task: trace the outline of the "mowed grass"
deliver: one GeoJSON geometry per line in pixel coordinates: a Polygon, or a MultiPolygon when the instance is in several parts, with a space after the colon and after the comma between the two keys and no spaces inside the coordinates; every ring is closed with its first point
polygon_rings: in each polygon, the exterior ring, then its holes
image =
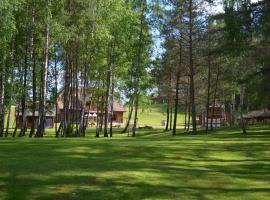
{"type": "Polygon", "coordinates": [[[250,127],[248,136],[243,136],[237,128],[217,130],[207,135],[201,134],[193,136],[179,132],[177,136],[173,137],[169,133],[165,133],[159,130],[154,130],[150,132],[139,132],[136,138],[127,137],[127,135],[116,135],[112,138],[94,138],[92,133],[88,133],[87,138],[58,138],[48,137],[40,139],[34,138],[0,139],[0,200],[26,200],[39,199],[68,200],[121,199],[125,200],[158,199],[199,199],[222,200],[226,199],[245,200],[265,200],[270,198],[270,127],[250,127]]]}
{"type": "MultiPolygon", "coordinates": [[[[155,128],[165,128],[165,126],[162,126],[162,120],[166,120],[167,118],[167,105],[165,104],[154,104],[147,107],[143,108],[140,107],[138,111],[138,122],[139,126],[144,126],[146,125],[151,126],[155,128]]],[[[177,125],[179,128],[183,127],[184,121],[184,115],[183,113],[179,113],[177,122],[178,121],[177,125]]],[[[128,117],[128,107],[125,108],[127,112],[124,115],[124,120],[125,122],[128,117]]],[[[132,118],[131,124],[133,124],[133,120],[132,118]]],[[[173,116],[174,118],[174,113],[173,116]]]]}

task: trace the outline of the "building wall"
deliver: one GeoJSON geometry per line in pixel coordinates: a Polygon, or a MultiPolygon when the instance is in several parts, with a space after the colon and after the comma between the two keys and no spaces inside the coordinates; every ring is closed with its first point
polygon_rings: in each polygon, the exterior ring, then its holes
{"type": "MultiPolygon", "coordinates": [[[[218,108],[214,109],[214,111],[213,113],[211,108],[209,108],[208,125],[211,124],[211,119],[213,123],[214,128],[215,127],[220,126],[224,126],[222,125],[227,124],[231,125],[232,123],[232,116],[230,112],[224,112],[222,109],[218,108]]],[[[200,123],[202,126],[206,126],[207,119],[206,115],[206,111],[205,113],[204,111],[200,117],[200,123]]]]}
{"type": "MultiPolygon", "coordinates": [[[[45,128],[53,128],[54,126],[54,117],[50,116],[48,116],[46,117],[45,128]]],[[[27,116],[26,119],[26,125],[27,129],[30,129],[32,125],[32,116],[27,116]]],[[[22,128],[22,116],[19,116],[18,119],[18,128],[22,128]]],[[[39,118],[37,115],[35,118],[35,128],[38,128],[38,122],[39,118]]]]}

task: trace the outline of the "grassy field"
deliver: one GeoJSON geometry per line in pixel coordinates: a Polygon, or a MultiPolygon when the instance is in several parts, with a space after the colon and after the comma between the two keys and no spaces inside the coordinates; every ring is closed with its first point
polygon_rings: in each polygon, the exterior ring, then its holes
{"type": "MultiPolygon", "coordinates": [[[[166,120],[166,113],[167,105],[165,104],[154,104],[146,108],[142,109],[142,108],[139,109],[138,116],[138,122],[140,126],[148,125],[153,127],[156,128],[164,128],[161,123],[162,120],[166,120]]],[[[179,115],[178,113],[178,127],[182,127],[184,122],[184,114],[180,113],[179,115]]],[[[126,112],[124,116],[124,120],[128,118],[128,112],[126,112]]],[[[128,111],[128,108],[126,108],[126,111],[128,111]]]]}
{"type": "Polygon", "coordinates": [[[86,138],[54,138],[32,139],[26,138],[4,139],[0,140],[0,200],[28,200],[36,199],[71,200],[118,199],[129,200],[168,199],[233,200],[268,200],[270,196],[270,127],[251,127],[248,136],[243,136],[238,129],[220,129],[208,135],[200,134],[196,136],[180,133],[174,137],[159,130],[148,132],[141,131],[136,138],[127,137],[127,135],[117,135],[113,138],[94,138],[91,132],[86,138]]]}

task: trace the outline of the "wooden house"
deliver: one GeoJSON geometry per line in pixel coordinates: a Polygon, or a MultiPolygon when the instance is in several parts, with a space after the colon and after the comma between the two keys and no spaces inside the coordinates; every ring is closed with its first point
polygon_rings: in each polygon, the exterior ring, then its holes
{"type": "MultiPolygon", "coordinates": [[[[54,126],[55,117],[55,113],[52,111],[48,111],[46,114],[45,128],[53,128],[54,126]]],[[[33,116],[32,112],[27,112],[26,115],[26,125],[27,129],[30,129],[32,126],[32,120],[33,116]]],[[[37,110],[34,114],[35,122],[35,128],[38,128],[39,120],[39,113],[37,110]]],[[[18,117],[18,121],[17,122],[18,128],[22,128],[22,124],[23,118],[22,113],[19,113],[18,117]]]]}
{"type": "MultiPolygon", "coordinates": [[[[97,106],[92,103],[91,104],[91,99],[88,95],[86,98],[86,103],[84,106],[84,112],[85,110],[84,116],[90,124],[95,124],[97,121],[97,117],[102,114],[101,111],[98,111],[97,106]]],[[[74,123],[79,123],[81,115],[82,107],[82,100],[81,102],[82,97],[78,91],[78,98],[77,102],[75,97],[74,102],[70,102],[69,109],[69,113],[68,113],[70,120],[74,123]]],[[[123,123],[124,115],[125,110],[122,104],[114,100],[113,105],[113,112],[108,114],[113,116],[112,117],[112,122],[117,124],[121,124],[123,123]]],[[[57,113],[57,121],[60,122],[63,117],[64,113],[63,93],[59,93],[57,101],[57,108],[58,106],[57,113]]]]}
{"type": "MultiPolygon", "coordinates": [[[[261,109],[263,110],[254,110],[244,115],[243,116],[244,121],[245,119],[245,123],[252,125],[257,124],[270,124],[270,110],[266,109],[261,109]]],[[[237,119],[237,120],[239,124],[241,119],[239,116],[237,119]]]]}
{"type": "Polygon", "coordinates": [[[207,118],[207,113],[206,111],[202,112],[200,116],[199,117],[199,123],[204,127],[208,124],[209,128],[211,126],[211,122],[213,127],[219,127],[223,126],[227,124],[232,124],[232,116],[231,112],[226,110],[224,105],[216,104],[217,105],[213,105],[209,106],[208,111],[208,116],[207,118]]]}

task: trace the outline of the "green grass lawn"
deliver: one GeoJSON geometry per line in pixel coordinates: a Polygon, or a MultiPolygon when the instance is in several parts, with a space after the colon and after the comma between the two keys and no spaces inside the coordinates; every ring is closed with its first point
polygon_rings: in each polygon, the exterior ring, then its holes
{"type": "MultiPolygon", "coordinates": [[[[139,108],[138,113],[138,120],[139,126],[149,125],[155,128],[165,128],[163,127],[161,122],[162,120],[166,120],[167,115],[166,113],[167,105],[165,104],[153,104],[146,108],[139,108]]],[[[184,115],[185,114],[182,113],[178,114],[178,126],[179,128],[183,127],[184,119],[184,115]]],[[[128,112],[125,113],[124,116],[125,121],[128,117],[128,112]]],[[[128,107],[126,107],[126,111],[127,111],[128,111],[128,107]]],[[[133,119],[131,123],[133,124],[133,119]]]]}
{"type": "Polygon", "coordinates": [[[241,200],[265,200],[270,198],[270,127],[254,127],[249,129],[249,135],[243,136],[238,128],[218,130],[208,135],[201,134],[193,136],[179,132],[178,136],[173,137],[168,133],[157,130],[150,132],[139,132],[138,137],[132,138],[125,135],[117,135],[113,138],[95,138],[89,132],[87,138],[58,138],[48,137],[41,139],[17,138],[0,139],[0,199],[7,200],[53,199],[58,200],[98,199],[102,200],[107,199],[139,200],[144,199],[197,199],[202,200],[206,199],[217,200],[230,199],[241,200]]]}

